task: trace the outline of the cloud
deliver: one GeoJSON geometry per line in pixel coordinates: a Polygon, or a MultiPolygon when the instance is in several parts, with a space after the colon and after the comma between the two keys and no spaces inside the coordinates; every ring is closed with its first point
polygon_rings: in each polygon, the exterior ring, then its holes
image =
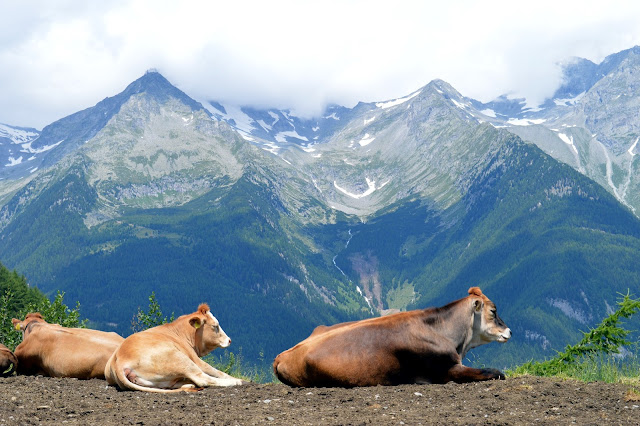
{"type": "Polygon", "coordinates": [[[73,0],[52,3],[44,0],[37,2],[14,2],[2,10],[9,24],[0,31],[0,123],[39,127],[89,106],[108,96],[113,96],[150,68],[158,68],[170,81],[196,99],[214,99],[229,103],[290,108],[304,115],[319,114],[328,102],[351,106],[360,101],[380,101],[403,96],[439,77],[466,95],[486,101],[505,93],[527,97],[533,104],[552,94],[560,82],[558,63],[576,55],[600,62],[604,56],[640,43],[640,4],[622,1],[614,7],[594,1],[531,3],[526,11],[515,10],[512,2],[455,1],[435,6],[429,2],[347,1],[237,1],[231,2],[196,0],[182,2],[138,0],[96,3],[73,0]]]}

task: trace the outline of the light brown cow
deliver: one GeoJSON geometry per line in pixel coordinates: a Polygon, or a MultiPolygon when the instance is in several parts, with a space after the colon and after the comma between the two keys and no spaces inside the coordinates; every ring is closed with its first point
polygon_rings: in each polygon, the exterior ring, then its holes
{"type": "Polygon", "coordinates": [[[0,377],[7,377],[12,375],[16,368],[17,360],[14,354],[4,345],[0,343],[0,377]]]}
{"type": "Polygon", "coordinates": [[[461,362],[469,349],[492,341],[505,342],[511,337],[511,331],[498,316],[495,305],[476,287],[471,287],[468,296],[442,307],[398,313],[387,316],[339,324],[330,327],[320,326],[306,339],[290,349],[279,354],[274,361],[274,371],[279,380],[291,386],[345,387],[426,383],[467,382],[494,379],[504,379],[504,375],[496,369],[479,369],[463,366],[461,362]]]}
{"type": "Polygon", "coordinates": [[[82,328],[69,328],[47,323],[40,313],[28,313],[24,321],[13,318],[14,327],[23,332],[23,341],[15,348],[15,355],[18,360],[17,373],[27,375],[44,375],[54,377],[69,377],[83,379],[99,378],[104,379],[104,368],[109,358],[124,339],[116,333],[82,328]]]}
{"type": "Polygon", "coordinates": [[[224,348],[230,346],[231,340],[224,332],[206,304],[201,304],[196,312],[182,316],[171,323],[165,324],[136,333],[128,337],[111,357],[105,368],[105,375],[109,384],[116,384],[122,389],[127,389],[151,392],[172,392],[191,391],[208,386],[230,386],[242,384],[242,380],[233,377],[212,367],[200,358],[218,347],[224,348]]]}

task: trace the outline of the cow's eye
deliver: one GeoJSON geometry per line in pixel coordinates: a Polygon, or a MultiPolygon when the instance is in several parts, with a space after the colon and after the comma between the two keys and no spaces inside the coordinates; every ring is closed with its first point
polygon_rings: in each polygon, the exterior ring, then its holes
{"type": "Polygon", "coordinates": [[[219,333],[219,326],[217,325],[213,325],[212,327],[213,331],[217,333],[218,331],[219,333]]]}

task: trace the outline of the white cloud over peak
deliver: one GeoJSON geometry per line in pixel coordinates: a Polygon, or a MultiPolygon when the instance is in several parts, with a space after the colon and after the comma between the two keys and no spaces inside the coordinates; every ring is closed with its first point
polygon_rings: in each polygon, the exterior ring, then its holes
{"type": "Polygon", "coordinates": [[[416,1],[390,3],[385,1],[220,1],[196,0],[183,2],[139,0],[100,2],[36,0],[3,4],[4,25],[0,33],[0,122],[39,128],[69,114],[91,106],[107,96],[115,95],[149,68],[158,68],[172,83],[194,97],[215,99],[227,103],[290,108],[300,115],[318,115],[328,102],[351,106],[358,101],[376,102],[407,96],[437,77],[444,80],[466,95],[486,102],[504,93],[527,97],[531,103],[540,102],[557,88],[560,76],[557,64],[571,56],[581,56],[599,63],[608,54],[640,44],[640,2],[621,1],[614,6],[595,1],[565,2],[540,1],[523,13],[515,11],[513,3],[502,0],[495,2],[454,1],[444,4],[416,1]]]}

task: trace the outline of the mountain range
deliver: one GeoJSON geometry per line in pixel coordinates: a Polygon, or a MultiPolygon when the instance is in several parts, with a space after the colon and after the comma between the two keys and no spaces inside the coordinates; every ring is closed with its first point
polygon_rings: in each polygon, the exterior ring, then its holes
{"type": "Polygon", "coordinates": [[[383,102],[361,103],[352,108],[332,105],[318,119],[297,118],[291,111],[232,106],[188,96],[155,71],[148,72],[117,95],[38,130],[0,125],[0,260],[46,292],[65,291],[67,300],[79,300],[85,316],[96,326],[129,334],[132,317],[154,291],[163,309],[180,314],[192,311],[199,302],[208,302],[235,344],[249,360],[269,359],[308,335],[314,326],[442,304],[464,296],[468,287],[479,285],[497,306],[515,336],[507,346],[490,345],[478,353],[475,363],[489,359],[507,365],[553,354],[613,309],[618,293],[637,290],[639,279],[640,229],[636,166],[638,81],[640,49],[635,48],[609,56],[599,65],[577,58],[564,65],[565,80],[554,96],[538,108],[527,108],[525,100],[502,97],[487,104],[465,97],[439,79],[404,97],[383,102]]]}

